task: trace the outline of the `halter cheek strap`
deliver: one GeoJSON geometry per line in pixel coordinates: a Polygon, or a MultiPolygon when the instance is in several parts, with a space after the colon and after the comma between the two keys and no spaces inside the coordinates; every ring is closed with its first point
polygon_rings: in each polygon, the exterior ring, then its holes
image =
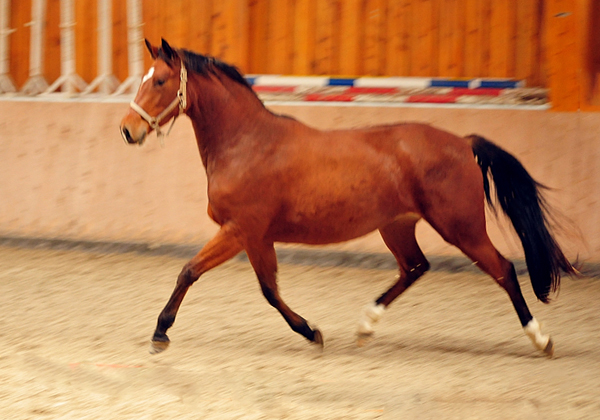
{"type": "Polygon", "coordinates": [[[180,78],[180,87],[174,99],[160,114],[155,117],[151,116],[139,105],[134,100],[130,102],[130,107],[135,111],[146,121],[147,121],[151,128],[155,130],[162,146],[164,147],[164,137],[168,136],[178,116],[185,112],[187,105],[187,95],[186,91],[187,81],[187,71],[182,59],[181,63],[180,78]],[[179,113],[174,117],[166,135],[163,132],[160,128],[160,122],[172,112],[179,105],[179,113]]]}

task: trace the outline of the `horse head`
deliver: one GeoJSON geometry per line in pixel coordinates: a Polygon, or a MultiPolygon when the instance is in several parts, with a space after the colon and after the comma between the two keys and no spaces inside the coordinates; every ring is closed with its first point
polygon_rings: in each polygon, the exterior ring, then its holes
{"type": "Polygon", "coordinates": [[[145,40],[146,45],[154,61],[148,72],[143,78],[135,99],[130,104],[131,108],[121,122],[120,129],[123,138],[127,144],[137,144],[142,145],[148,134],[155,130],[160,138],[163,134],[160,127],[185,112],[187,105],[186,85],[187,81],[187,73],[182,56],[163,39],[160,47],[151,45],[149,41],[145,40]]]}

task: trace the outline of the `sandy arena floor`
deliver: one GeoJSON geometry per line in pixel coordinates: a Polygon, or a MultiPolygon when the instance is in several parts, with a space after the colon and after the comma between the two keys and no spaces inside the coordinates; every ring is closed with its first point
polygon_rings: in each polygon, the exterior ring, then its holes
{"type": "Polygon", "coordinates": [[[2,419],[471,419],[597,419],[600,415],[600,279],[565,279],[558,301],[548,306],[536,301],[524,275],[521,280],[530,308],[556,342],[556,355],[552,361],[537,353],[523,333],[506,295],[486,276],[468,273],[430,273],[394,304],[377,327],[376,339],[365,348],[355,347],[354,332],[360,309],[379,295],[394,279],[394,271],[281,265],[280,284],[286,303],[322,330],[326,342],[323,352],[289,330],[277,312],[266,304],[249,264],[235,260],[206,274],[189,292],[170,335],[172,348],[154,357],[147,352],[157,315],[166,302],[185,259],[129,253],[113,254],[0,247],[0,409],[2,419]]]}

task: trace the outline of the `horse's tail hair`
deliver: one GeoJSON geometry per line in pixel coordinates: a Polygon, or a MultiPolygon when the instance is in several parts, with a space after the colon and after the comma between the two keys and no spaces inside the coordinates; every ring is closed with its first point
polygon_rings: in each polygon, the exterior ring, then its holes
{"type": "Polygon", "coordinates": [[[494,182],[497,201],[503,211],[508,217],[521,241],[534,293],[543,303],[549,303],[549,293],[559,290],[561,270],[568,274],[573,274],[577,272],[565,256],[551,231],[551,209],[540,191],[548,188],[534,180],[520,162],[513,156],[493,143],[476,134],[466,137],[471,143],[474,155],[483,175],[483,183],[486,199],[491,208],[495,209],[490,190],[490,178],[494,182]]]}

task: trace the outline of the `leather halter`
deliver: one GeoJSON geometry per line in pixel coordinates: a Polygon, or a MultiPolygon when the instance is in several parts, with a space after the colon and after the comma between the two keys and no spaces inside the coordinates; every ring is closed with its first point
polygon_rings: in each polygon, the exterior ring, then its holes
{"type": "Polygon", "coordinates": [[[179,105],[179,113],[174,118],[166,134],[168,136],[178,116],[185,112],[187,105],[187,95],[186,91],[187,81],[187,71],[183,62],[181,59],[180,82],[180,86],[175,98],[173,100],[160,114],[155,117],[151,116],[139,105],[134,100],[130,102],[130,107],[140,115],[150,126],[150,128],[155,130],[162,146],[165,135],[160,128],[160,122],[174,110],[179,105]]]}

